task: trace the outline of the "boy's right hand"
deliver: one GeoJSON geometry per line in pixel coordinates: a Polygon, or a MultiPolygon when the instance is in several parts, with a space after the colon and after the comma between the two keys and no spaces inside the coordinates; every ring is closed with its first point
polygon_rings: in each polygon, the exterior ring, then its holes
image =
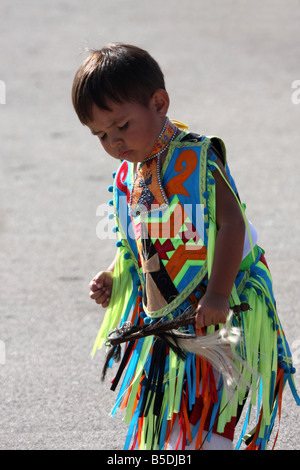
{"type": "Polygon", "coordinates": [[[111,296],[113,281],[113,273],[110,271],[101,271],[93,278],[89,285],[90,291],[89,295],[91,299],[95,300],[96,303],[99,304],[105,309],[109,304],[111,296]]]}

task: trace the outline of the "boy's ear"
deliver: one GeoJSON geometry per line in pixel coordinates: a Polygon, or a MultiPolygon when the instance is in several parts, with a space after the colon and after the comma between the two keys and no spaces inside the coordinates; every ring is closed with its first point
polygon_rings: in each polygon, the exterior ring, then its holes
{"type": "Polygon", "coordinates": [[[162,89],[159,89],[155,91],[155,92],[152,96],[151,100],[155,110],[157,114],[161,116],[165,116],[167,114],[169,107],[170,102],[169,97],[169,96],[166,90],[162,89]]]}

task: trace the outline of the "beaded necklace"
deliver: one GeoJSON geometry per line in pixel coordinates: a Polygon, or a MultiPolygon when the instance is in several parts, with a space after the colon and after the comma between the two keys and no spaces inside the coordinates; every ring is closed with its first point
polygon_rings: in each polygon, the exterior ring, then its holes
{"type": "Polygon", "coordinates": [[[161,210],[165,209],[168,205],[168,200],[161,183],[160,174],[160,156],[167,150],[177,134],[177,127],[167,117],[156,144],[150,156],[138,164],[131,193],[129,207],[130,205],[130,214],[134,216],[160,209],[161,210]]]}

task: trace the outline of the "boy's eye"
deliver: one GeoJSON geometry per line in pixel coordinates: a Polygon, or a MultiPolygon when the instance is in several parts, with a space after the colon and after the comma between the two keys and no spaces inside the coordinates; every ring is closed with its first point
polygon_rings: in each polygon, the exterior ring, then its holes
{"type": "Polygon", "coordinates": [[[118,127],[119,130],[124,130],[128,128],[129,122],[127,122],[123,125],[118,127]]]}
{"type": "MultiPolygon", "coordinates": [[[[122,131],[127,129],[129,125],[129,122],[126,122],[124,125],[120,126],[118,126],[118,129],[122,131]]],[[[98,139],[99,137],[100,141],[104,141],[106,139],[107,135],[107,134],[103,133],[105,134],[100,135],[99,133],[98,135],[98,139]]]]}

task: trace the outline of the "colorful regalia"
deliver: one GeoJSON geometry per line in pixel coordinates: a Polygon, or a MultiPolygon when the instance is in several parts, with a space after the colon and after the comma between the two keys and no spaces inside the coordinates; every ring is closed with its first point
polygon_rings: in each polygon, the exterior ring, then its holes
{"type": "MultiPolygon", "coordinates": [[[[200,450],[204,440],[209,441],[212,431],[233,439],[233,430],[241,415],[245,417],[241,436],[236,449],[244,442],[247,449],[258,450],[267,448],[276,417],[280,420],[283,389],[288,382],[298,406],[300,402],[293,380],[294,369],[290,350],[277,313],[270,273],[262,250],[252,238],[252,228],[245,215],[245,206],[241,203],[227,164],[225,146],[221,139],[196,136],[187,132],[185,127],[176,122],[182,133],[168,143],[168,152],[161,171],[157,157],[144,162],[136,174],[133,163],[122,161],[109,189],[113,194],[114,215],[116,222],[115,231],[118,237],[112,297],[92,352],[104,345],[110,332],[130,321],[133,326],[168,320],[178,317],[189,308],[195,309],[206,288],[211,272],[217,233],[215,201],[215,172],[222,173],[216,162],[218,156],[223,162],[230,182],[228,186],[237,199],[245,220],[248,249],[245,253],[230,298],[230,305],[234,313],[229,322],[241,331],[242,340],[233,352],[243,359],[235,364],[243,379],[228,398],[222,377],[218,378],[210,363],[204,357],[188,352],[181,358],[168,344],[156,337],[150,336],[126,343],[118,371],[111,388],[119,390],[112,416],[118,408],[126,409],[125,422],[130,425],[124,449],[141,449],[162,450],[166,448],[175,422],[179,423],[182,449],[187,449],[190,442],[196,439],[196,448],[200,450]],[[251,411],[255,406],[257,417],[254,426],[249,429],[251,411]],[[243,302],[251,307],[246,310],[238,308],[243,302]]],[[[208,336],[222,325],[207,327],[202,333],[208,336]]],[[[194,334],[194,327],[190,325],[185,331],[194,334]]]]}

